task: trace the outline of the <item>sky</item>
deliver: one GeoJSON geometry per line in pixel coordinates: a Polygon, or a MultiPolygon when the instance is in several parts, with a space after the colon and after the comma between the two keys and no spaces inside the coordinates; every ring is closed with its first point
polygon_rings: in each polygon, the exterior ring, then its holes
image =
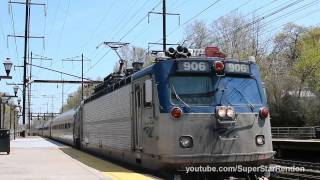
{"type": "MultiPolygon", "coordinates": [[[[85,77],[92,79],[103,78],[111,72],[118,59],[114,52],[103,46],[98,47],[103,41],[120,41],[130,43],[130,45],[147,49],[150,42],[162,42],[162,16],[157,14],[150,14],[148,19],[148,12],[152,11],[157,12],[162,12],[162,0],[74,0],[32,0],[31,3],[45,3],[46,6],[31,5],[30,28],[30,36],[43,36],[45,39],[29,39],[29,45],[34,57],[44,56],[52,59],[52,61],[38,60],[33,60],[33,64],[81,76],[81,63],[61,61],[64,59],[74,57],[78,60],[83,52],[85,59],[91,60],[85,62],[84,67],[85,77]]],[[[267,0],[263,1],[255,0],[166,0],[167,12],[180,14],[180,25],[178,16],[167,16],[167,43],[177,43],[182,40],[185,35],[185,28],[196,20],[201,20],[209,24],[216,20],[220,17],[232,13],[238,13],[249,19],[254,16],[263,17],[276,10],[296,2],[296,4],[264,19],[267,24],[263,29],[264,35],[271,36],[280,31],[285,24],[291,22],[305,26],[317,26],[320,22],[320,0],[267,0]]],[[[21,4],[9,4],[7,0],[0,0],[0,62],[4,61],[7,56],[18,66],[23,64],[24,38],[7,37],[7,35],[24,35],[25,6],[21,4]]],[[[59,112],[63,101],[65,104],[69,94],[75,91],[80,85],[63,84],[34,84],[32,86],[32,111],[36,113],[42,112],[59,112]]],[[[32,79],[59,80],[80,80],[69,76],[33,67],[32,72],[32,79]]],[[[12,86],[6,85],[6,83],[22,83],[23,69],[16,66],[11,73],[13,80],[0,80],[0,91],[13,94],[12,86]]],[[[0,65],[0,76],[5,74],[4,67],[0,65]]],[[[152,46],[151,50],[161,50],[162,46],[152,46]]],[[[19,91],[18,96],[22,96],[23,92],[19,91]]],[[[25,0],[15,0],[21,2],[25,0]]]]}

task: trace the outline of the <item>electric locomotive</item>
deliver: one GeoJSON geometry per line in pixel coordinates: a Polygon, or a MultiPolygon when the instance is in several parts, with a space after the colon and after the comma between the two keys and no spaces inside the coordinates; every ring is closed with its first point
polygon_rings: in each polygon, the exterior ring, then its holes
{"type": "MultiPolygon", "coordinates": [[[[246,60],[229,59],[215,47],[209,47],[204,50],[189,50],[180,46],[176,50],[172,48],[163,56],[156,58],[155,64],[141,69],[142,64],[137,62],[133,64],[133,69],[121,70],[106,77],[103,83],[97,86],[94,93],[82,103],[80,107],[73,111],[73,121],[68,127],[69,133],[65,135],[59,135],[59,138],[69,138],[72,131],[73,144],[79,148],[139,166],[151,169],[170,170],[182,170],[187,166],[203,165],[222,166],[238,165],[251,166],[257,166],[270,163],[274,153],[272,148],[270,118],[266,100],[266,96],[260,76],[259,69],[253,58],[246,60]]],[[[67,131],[60,131],[60,133],[67,133],[67,131]]],[[[58,128],[57,123],[53,127],[58,128]]]]}

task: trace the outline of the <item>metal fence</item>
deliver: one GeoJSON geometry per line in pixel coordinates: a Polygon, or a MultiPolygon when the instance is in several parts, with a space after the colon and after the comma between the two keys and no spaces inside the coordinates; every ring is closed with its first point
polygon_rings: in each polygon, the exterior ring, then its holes
{"type": "Polygon", "coordinates": [[[316,138],[316,136],[315,127],[272,127],[272,137],[275,138],[279,138],[296,139],[312,139],[316,138]]]}

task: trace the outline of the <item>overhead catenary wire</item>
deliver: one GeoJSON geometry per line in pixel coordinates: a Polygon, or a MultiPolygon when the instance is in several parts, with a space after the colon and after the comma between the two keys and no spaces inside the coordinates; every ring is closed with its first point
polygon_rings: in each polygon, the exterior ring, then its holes
{"type": "MultiPolygon", "coordinates": [[[[300,4],[298,3],[305,1],[303,0],[297,0],[293,2],[285,5],[267,14],[244,25],[240,27],[229,33],[228,33],[229,35],[234,33],[239,32],[249,27],[250,27],[255,24],[270,17],[283,11],[297,4],[300,4]]],[[[172,32],[167,35],[169,36],[175,31],[172,31],[172,32]]],[[[216,39],[219,40],[219,39],[220,38],[216,39]]]]}
{"type": "Polygon", "coordinates": [[[222,0],[217,0],[215,1],[207,7],[196,14],[182,24],[182,26],[184,26],[194,19],[200,15],[205,12],[216,4],[222,0]]]}
{"type": "MultiPolygon", "coordinates": [[[[126,37],[140,24],[148,17],[148,14],[147,14],[144,16],[134,25],[119,39],[119,42],[123,40],[126,37]]],[[[106,51],[95,63],[95,64],[90,67],[85,73],[85,74],[89,72],[91,70],[111,51],[110,49],[106,51]]],[[[161,4],[161,1],[155,5],[152,9],[152,11],[158,6],[161,4]]]]}
{"type": "MultiPolygon", "coordinates": [[[[118,1],[117,0],[113,0],[112,3],[108,2],[106,3],[109,5],[107,9],[104,9],[105,11],[104,15],[102,17],[93,30],[90,34],[88,39],[85,42],[79,49],[83,49],[81,51],[82,53],[84,48],[88,46],[88,44],[92,41],[94,36],[95,36],[97,32],[101,27],[101,26],[105,21],[109,15],[111,11],[111,10],[118,1]]],[[[75,54],[79,54],[79,50],[78,52],[75,54]]],[[[93,52],[89,53],[90,54],[93,52]]],[[[96,50],[95,48],[94,50],[96,50]]]]}
{"type": "MultiPolygon", "coordinates": [[[[0,29],[3,40],[4,43],[6,41],[5,38],[6,40],[5,36],[2,24],[3,24],[1,20],[0,18],[0,29]]],[[[0,45],[0,47],[1,47],[1,46],[0,45]]],[[[7,47],[7,49],[8,49],[8,48],[7,47]]]]}
{"type": "MultiPolygon", "coordinates": [[[[320,0],[316,0],[301,6],[286,13],[275,18],[263,23],[264,24],[259,24],[259,27],[257,28],[262,29],[264,27],[266,27],[271,24],[273,23],[271,22],[276,22],[282,19],[290,16],[290,15],[298,13],[304,10],[305,9],[310,7],[319,1],[320,0]]],[[[248,28],[245,32],[252,30],[252,29],[248,28]]],[[[257,34],[260,36],[266,33],[259,33],[261,34],[257,34]]],[[[314,14],[317,11],[313,11],[314,14]]],[[[287,22],[286,24],[288,24],[287,22]]],[[[254,28],[253,26],[252,28],[254,28]]],[[[273,29],[272,31],[274,31],[273,29]]]]}
{"type": "MultiPolygon", "coordinates": [[[[176,31],[182,27],[183,27],[188,24],[194,19],[199,16],[203,13],[210,9],[213,5],[217,4],[220,0],[216,0],[218,1],[215,1],[211,4],[197,13],[193,16],[187,20],[180,26],[174,29],[170,32],[169,33],[167,36],[168,37],[176,31]]],[[[216,21],[220,19],[222,17],[235,11],[237,11],[237,10],[251,2],[251,0],[249,0],[247,1],[236,8],[233,9],[227,13],[225,15],[221,16],[214,21],[216,21]]],[[[160,39],[155,43],[158,43],[162,40],[160,39]]],[[[154,45],[149,46],[152,47],[156,45],[154,45]]]]}
{"type": "MultiPolygon", "coordinates": [[[[20,60],[19,56],[17,42],[16,33],[14,20],[14,16],[12,8],[12,6],[13,5],[9,4],[9,11],[11,19],[12,30],[13,32],[14,38],[15,50],[16,56],[16,60],[19,64],[20,63],[19,58],[20,60]]],[[[18,75],[16,74],[18,77],[20,82],[21,80],[22,82],[22,73],[20,69],[19,67],[18,72],[14,70],[15,73],[18,73],[18,75]]],[[[9,45],[7,48],[9,49],[9,45]]]]}
{"type": "Polygon", "coordinates": [[[316,10],[309,12],[306,13],[298,17],[292,18],[292,20],[289,20],[291,21],[286,23],[279,25],[281,26],[274,27],[273,26],[271,30],[267,30],[261,33],[260,32],[260,36],[264,35],[268,33],[270,33],[284,27],[285,26],[291,23],[293,23],[299,20],[305,19],[306,18],[320,11],[320,9],[316,9],[316,10]]]}
{"type": "MultiPolygon", "coordinates": [[[[144,21],[142,20],[145,20],[148,16],[148,14],[147,14],[141,18],[136,24],[129,29],[129,31],[126,31],[128,32],[124,34],[119,40],[120,41],[121,41],[129,34],[140,24],[144,21]]],[[[155,6],[153,7],[151,11],[156,10],[154,9],[162,3],[160,2],[155,6]]]]}
{"type": "MultiPolygon", "coordinates": [[[[129,21],[125,22],[124,25],[128,25],[132,20],[138,13],[146,4],[147,2],[151,2],[149,1],[145,1],[141,7],[129,18],[129,21]]],[[[88,72],[100,62],[110,51],[105,52],[102,56],[102,57],[99,58],[95,64],[90,66],[90,67],[86,72],[86,73],[88,72]]],[[[96,52],[93,58],[94,59],[96,58],[98,54],[97,49],[95,49],[95,53],[96,52]]],[[[120,28],[120,30],[122,29],[126,29],[124,28],[120,28]]],[[[114,35],[110,35],[111,37],[114,35]]],[[[115,38],[110,39],[112,40],[115,38]]],[[[124,14],[126,14],[125,12],[124,14]]],[[[114,32],[113,34],[115,34],[114,32]]]]}
{"type": "Polygon", "coordinates": [[[69,10],[70,6],[70,0],[68,0],[66,8],[66,10],[62,25],[58,40],[58,44],[56,50],[57,57],[59,57],[60,49],[60,45],[63,34],[63,33],[67,19],[68,19],[69,10]]]}
{"type": "Polygon", "coordinates": [[[57,14],[59,9],[60,9],[61,0],[58,0],[58,4],[54,12],[53,19],[52,23],[49,24],[52,24],[50,32],[48,32],[48,37],[46,39],[47,43],[46,41],[47,46],[49,44],[49,40],[50,36],[52,33],[53,32],[56,21],[57,14]]]}
{"type": "Polygon", "coordinates": [[[127,28],[128,23],[129,25],[131,21],[137,16],[140,11],[141,13],[141,11],[148,3],[149,2],[151,1],[147,0],[142,4],[143,5],[139,7],[138,10],[137,10],[128,18],[129,20],[122,24],[124,25],[120,26],[119,27],[118,29],[120,30],[116,31],[115,35],[116,34],[117,34],[121,32],[126,26],[127,28]]]}
{"type": "MultiPolygon", "coordinates": [[[[129,8],[129,10],[124,8],[123,7],[124,12],[117,18],[116,22],[120,22],[118,24],[113,31],[108,37],[109,38],[116,39],[117,35],[121,33],[125,28],[123,28],[129,26],[131,21],[134,20],[133,15],[129,16],[133,8],[129,8]]],[[[145,1],[143,4],[144,7],[148,2],[153,2],[151,1],[145,1]]],[[[134,6],[138,4],[132,1],[134,4],[134,6]]],[[[135,12],[133,13],[137,13],[139,12],[135,12]]],[[[129,7],[131,6],[129,5],[128,5],[129,7]]]]}
{"type": "Polygon", "coordinates": [[[293,14],[295,14],[304,10],[305,9],[306,9],[320,2],[319,0],[315,0],[311,2],[299,7],[288,12],[280,16],[266,22],[264,23],[267,24],[271,24],[272,22],[276,22],[280,20],[293,14]]]}

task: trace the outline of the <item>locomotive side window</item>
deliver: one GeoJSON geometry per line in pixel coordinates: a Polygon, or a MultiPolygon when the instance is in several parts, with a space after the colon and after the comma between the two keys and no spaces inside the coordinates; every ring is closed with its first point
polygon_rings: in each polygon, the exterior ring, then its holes
{"type": "Polygon", "coordinates": [[[152,95],[153,97],[152,93],[153,89],[152,91],[152,81],[149,79],[145,80],[145,81],[143,85],[143,95],[144,103],[144,107],[151,107],[152,105],[152,95]]]}
{"type": "Polygon", "coordinates": [[[140,101],[141,97],[141,91],[139,90],[140,86],[138,84],[137,86],[136,84],[135,89],[137,92],[137,98],[136,96],[137,100],[137,106],[140,107],[141,105],[141,99],[140,101]]]}

